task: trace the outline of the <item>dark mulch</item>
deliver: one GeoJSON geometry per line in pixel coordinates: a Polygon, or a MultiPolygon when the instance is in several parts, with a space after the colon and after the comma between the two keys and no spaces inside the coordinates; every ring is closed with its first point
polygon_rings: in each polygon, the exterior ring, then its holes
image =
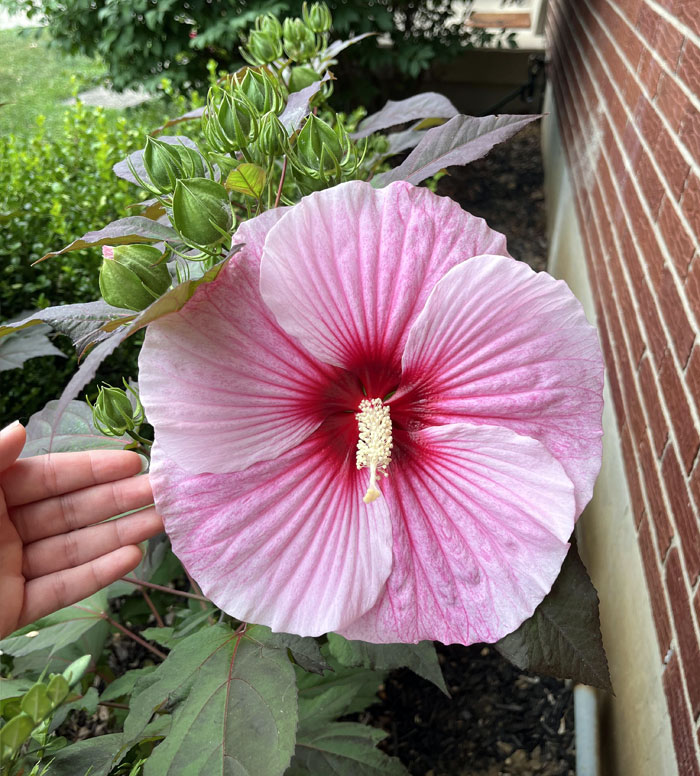
{"type": "MultiPolygon", "coordinates": [[[[493,648],[477,645],[467,648],[457,646],[441,647],[438,653],[452,698],[448,700],[438,689],[407,671],[392,672],[381,695],[382,702],[370,708],[365,720],[389,732],[382,746],[386,752],[399,757],[415,776],[567,776],[575,775],[572,690],[563,682],[552,678],[528,675],[501,658],[493,648]]],[[[491,227],[507,235],[510,254],[539,270],[544,270],[547,252],[539,123],[535,122],[511,140],[496,147],[487,157],[462,168],[453,168],[439,183],[438,192],[459,202],[463,208],[487,220],[491,227]]]]}

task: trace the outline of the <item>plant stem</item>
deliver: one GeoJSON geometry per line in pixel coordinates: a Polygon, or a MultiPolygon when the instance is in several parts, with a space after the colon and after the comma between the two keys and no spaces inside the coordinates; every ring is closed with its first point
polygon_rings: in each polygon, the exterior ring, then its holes
{"type": "Polygon", "coordinates": [[[123,581],[128,582],[134,585],[152,589],[179,596],[193,599],[208,603],[209,599],[203,596],[187,592],[148,582],[134,578],[125,577],[120,578],[123,581]]]}
{"type": "Polygon", "coordinates": [[[144,599],[152,613],[156,621],[158,627],[165,627],[165,624],[162,619],[150,596],[147,591],[145,587],[142,587],[140,591],[144,599]]]}
{"type": "Polygon", "coordinates": [[[287,157],[285,154],[283,162],[283,166],[280,180],[276,197],[274,205],[274,209],[278,207],[280,199],[282,192],[283,185],[285,178],[287,166],[287,157]]]}
{"type": "Polygon", "coordinates": [[[120,709],[129,710],[129,706],[125,704],[115,702],[103,701],[98,701],[98,705],[101,705],[106,707],[120,709]]]}

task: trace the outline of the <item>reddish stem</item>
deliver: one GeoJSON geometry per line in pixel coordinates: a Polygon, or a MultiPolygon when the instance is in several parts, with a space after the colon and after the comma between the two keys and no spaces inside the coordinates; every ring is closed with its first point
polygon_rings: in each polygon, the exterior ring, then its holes
{"type": "Polygon", "coordinates": [[[209,599],[204,596],[178,590],[164,586],[134,578],[122,577],[121,580],[130,583],[134,585],[152,589],[178,596],[189,598],[205,602],[209,602],[209,599]]]}
{"type": "Polygon", "coordinates": [[[287,158],[285,154],[281,176],[278,188],[274,205],[274,209],[278,207],[281,196],[286,173],[287,165],[287,158]]]}
{"type": "Polygon", "coordinates": [[[152,600],[145,587],[141,587],[141,593],[144,599],[152,613],[156,621],[158,627],[165,627],[165,624],[160,615],[152,600]]]}

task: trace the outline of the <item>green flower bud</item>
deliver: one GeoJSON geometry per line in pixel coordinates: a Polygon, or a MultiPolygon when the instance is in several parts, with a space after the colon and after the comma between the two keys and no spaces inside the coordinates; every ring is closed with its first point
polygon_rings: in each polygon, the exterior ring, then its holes
{"type": "Polygon", "coordinates": [[[320,2],[315,2],[309,9],[305,1],[302,8],[302,16],[305,24],[315,33],[322,33],[330,31],[332,24],[332,16],[327,4],[320,2]]]}
{"type": "Polygon", "coordinates": [[[178,179],[173,197],[172,210],[172,217],[175,228],[184,239],[195,246],[204,247],[220,243],[230,232],[234,222],[233,214],[226,189],[220,184],[206,178],[178,179]]]}
{"type": "Polygon", "coordinates": [[[124,386],[135,398],[135,407],[126,391],[109,385],[104,385],[100,387],[97,398],[94,405],[90,405],[93,413],[93,422],[98,431],[106,436],[120,437],[128,432],[137,430],[144,420],[143,408],[135,391],[124,380],[124,386]]]}
{"type": "Polygon", "coordinates": [[[288,146],[288,136],[284,127],[275,113],[269,112],[261,119],[260,133],[257,142],[257,146],[261,152],[270,158],[280,156],[285,153],[288,146]]]}
{"type": "Polygon", "coordinates": [[[217,152],[230,153],[245,148],[256,139],[259,131],[257,112],[252,104],[242,95],[232,95],[220,89],[210,91],[208,107],[205,113],[204,132],[209,143],[217,152]]]}
{"type": "Polygon", "coordinates": [[[319,48],[313,31],[306,26],[301,19],[294,19],[288,18],[284,20],[283,31],[283,40],[284,50],[289,59],[300,62],[305,62],[317,54],[319,48]]]}
{"type": "Polygon", "coordinates": [[[243,97],[261,116],[271,110],[278,114],[285,107],[278,80],[266,68],[257,69],[247,68],[242,77],[235,77],[231,80],[234,87],[233,95],[243,97]]]}
{"type": "Polygon", "coordinates": [[[196,177],[204,175],[204,162],[201,155],[197,150],[181,144],[170,144],[152,137],[147,137],[143,155],[143,161],[149,180],[145,182],[145,187],[157,194],[171,193],[177,180],[184,177],[196,177]]]}
{"type": "Polygon", "coordinates": [[[264,32],[281,40],[282,34],[282,26],[277,17],[272,14],[265,14],[257,17],[254,23],[254,29],[264,32]]]}
{"type": "Polygon", "coordinates": [[[163,294],[171,286],[171,278],[166,264],[161,261],[163,255],[161,251],[153,246],[141,244],[103,248],[103,260],[99,275],[99,285],[102,296],[109,305],[138,311],[144,309],[163,294]]]}
{"type": "Polygon", "coordinates": [[[302,162],[311,169],[322,171],[331,171],[338,167],[343,156],[343,149],[339,137],[331,126],[314,114],[310,114],[298,136],[296,144],[296,150],[302,162]]]}
{"type": "Polygon", "coordinates": [[[274,33],[264,30],[253,29],[250,33],[245,47],[241,47],[240,52],[245,60],[256,66],[270,63],[282,57],[282,44],[280,38],[274,33]]]}
{"type": "Polygon", "coordinates": [[[290,92],[297,92],[315,82],[320,80],[321,76],[311,67],[307,65],[300,65],[292,68],[290,74],[288,86],[290,92]]]}

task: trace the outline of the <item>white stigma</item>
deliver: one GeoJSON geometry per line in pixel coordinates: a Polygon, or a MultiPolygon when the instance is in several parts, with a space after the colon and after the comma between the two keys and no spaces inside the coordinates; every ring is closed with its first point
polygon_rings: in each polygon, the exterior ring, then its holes
{"type": "Polygon", "coordinates": [[[368,488],[363,500],[367,504],[371,503],[381,495],[376,483],[377,471],[388,477],[386,469],[391,460],[392,440],[392,427],[389,408],[378,398],[364,399],[359,406],[359,411],[356,415],[359,429],[359,437],[357,446],[356,461],[358,470],[369,466],[370,472],[370,478],[368,488]]]}

